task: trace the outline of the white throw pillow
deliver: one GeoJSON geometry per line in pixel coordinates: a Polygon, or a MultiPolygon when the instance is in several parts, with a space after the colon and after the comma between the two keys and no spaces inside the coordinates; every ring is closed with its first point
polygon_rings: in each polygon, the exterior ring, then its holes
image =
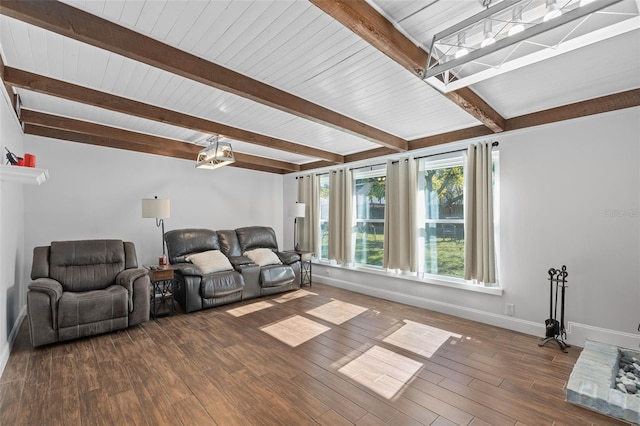
{"type": "Polygon", "coordinates": [[[206,274],[211,273],[232,270],[234,269],[227,257],[219,250],[212,250],[186,256],[186,259],[192,263],[200,269],[202,273],[206,274]]]}
{"type": "Polygon", "coordinates": [[[276,253],[274,253],[271,249],[265,248],[260,248],[244,252],[244,256],[249,258],[255,263],[260,266],[263,266],[275,264],[282,264],[282,263],[276,253]]]}

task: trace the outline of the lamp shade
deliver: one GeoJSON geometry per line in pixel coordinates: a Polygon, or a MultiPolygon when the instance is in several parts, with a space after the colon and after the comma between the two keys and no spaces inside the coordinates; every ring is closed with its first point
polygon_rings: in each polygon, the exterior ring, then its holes
{"type": "Polygon", "coordinates": [[[305,203],[296,203],[289,208],[288,216],[291,217],[297,218],[299,217],[304,218],[306,213],[306,207],[305,203]]]}
{"type": "Polygon", "coordinates": [[[162,199],[154,198],[152,199],[142,199],[142,218],[151,218],[162,219],[170,217],[170,199],[162,199]]]}

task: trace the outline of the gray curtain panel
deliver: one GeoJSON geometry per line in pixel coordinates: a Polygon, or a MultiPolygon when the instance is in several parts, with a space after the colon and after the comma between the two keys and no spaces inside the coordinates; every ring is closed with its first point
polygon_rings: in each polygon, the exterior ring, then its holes
{"type": "Polygon", "coordinates": [[[320,238],[319,234],[320,212],[319,178],[314,174],[307,175],[298,177],[298,201],[306,204],[306,216],[303,218],[298,218],[297,225],[297,229],[298,241],[302,250],[313,252],[316,257],[320,254],[320,238]]]}
{"type": "Polygon", "coordinates": [[[352,263],[353,191],[353,172],[346,168],[344,169],[330,171],[329,176],[330,191],[329,196],[329,228],[328,255],[330,259],[334,259],[338,262],[345,263],[352,263]]]}
{"type": "Polygon", "coordinates": [[[383,267],[390,269],[396,269],[413,272],[417,271],[417,211],[418,171],[416,159],[412,157],[394,162],[388,159],[386,167],[385,222],[383,267]]]}
{"type": "Polygon", "coordinates": [[[470,145],[467,150],[464,175],[465,181],[465,212],[464,217],[465,243],[464,279],[469,280],[475,280],[487,284],[496,283],[496,267],[494,233],[492,167],[492,145],[490,141],[470,145]]]}

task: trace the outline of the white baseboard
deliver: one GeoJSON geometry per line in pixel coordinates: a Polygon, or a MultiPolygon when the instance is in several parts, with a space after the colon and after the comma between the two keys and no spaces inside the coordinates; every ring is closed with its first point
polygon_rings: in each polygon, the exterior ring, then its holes
{"type": "Polygon", "coordinates": [[[20,312],[16,321],[8,337],[7,341],[8,345],[5,345],[4,349],[0,355],[0,375],[1,377],[9,359],[10,354],[15,342],[17,335],[24,320],[26,316],[26,305],[24,305],[20,312]]]}
{"type": "MultiPolygon", "coordinates": [[[[414,295],[403,294],[388,290],[325,276],[314,276],[314,282],[320,283],[384,299],[455,316],[539,337],[545,336],[545,329],[543,321],[539,323],[521,319],[512,316],[502,315],[429,299],[414,295]]],[[[640,344],[640,336],[608,329],[600,328],[573,322],[568,322],[567,329],[567,343],[584,348],[585,340],[593,340],[628,348],[638,348],[640,344]]]]}
{"type": "Polygon", "coordinates": [[[640,336],[634,334],[607,329],[597,327],[580,323],[568,322],[567,329],[567,335],[569,343],[584,347],[585,340],[590,340],[610,344],[615,346],[637,350],[640,348],[640,336]]]}

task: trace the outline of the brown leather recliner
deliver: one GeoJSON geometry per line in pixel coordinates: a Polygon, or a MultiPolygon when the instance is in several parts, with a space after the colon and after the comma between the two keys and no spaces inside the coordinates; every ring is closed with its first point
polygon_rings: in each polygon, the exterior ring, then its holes
{"type": "Polygon", "coordinates": [[[119,330],[149,320],[150,282],[147,270],[138,268],[134,243],[118,240],[52,241],[51,246],[35,247],[31,275],[33,281],[28,285],[27,304],[31,342],[34,347],[61,341],[119,330]]]}

